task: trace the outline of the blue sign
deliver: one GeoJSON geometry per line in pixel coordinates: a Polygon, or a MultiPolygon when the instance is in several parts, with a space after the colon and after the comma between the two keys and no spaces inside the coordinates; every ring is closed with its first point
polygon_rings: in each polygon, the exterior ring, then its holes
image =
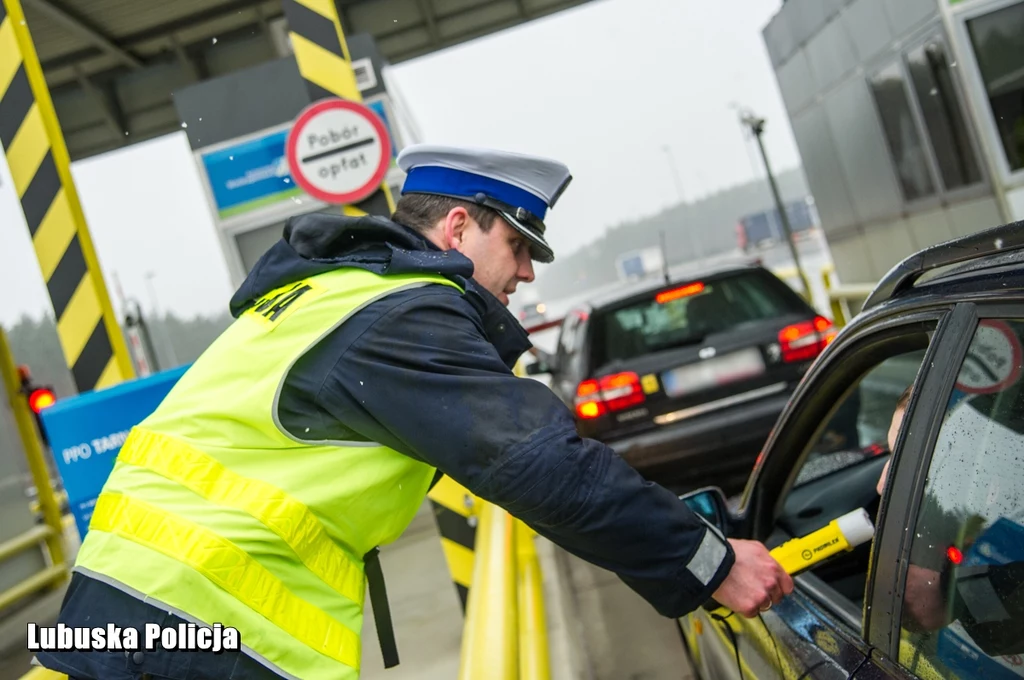
{"type": "Polygon", "coordinates": [[[282,130],[246,142],[202,155],[202,159],[219,216],[223,219],[302,194],[302,190],[295,183],[290,173],[285,150],[288,131],[282,130]]]}
{"type": "Polygon", "coordinates": [[[387,131],[391,142],[392,158],[397,159],[399,152],[397,141],[389,119],[386,112],[386,108],[382,99],[366,102],[365,105],[376,113],[382,121],[387,131]]]}
{"type": "Polygon", "coordinates": [[[116,458],[131,428],[150,415],[190,366],[184,366],[144,378],[130,381],[96,392],[90,392],[58,401],[41,412],[41,416],[80,536],[85,537],[96,500],[112,469],[116,458]]]}

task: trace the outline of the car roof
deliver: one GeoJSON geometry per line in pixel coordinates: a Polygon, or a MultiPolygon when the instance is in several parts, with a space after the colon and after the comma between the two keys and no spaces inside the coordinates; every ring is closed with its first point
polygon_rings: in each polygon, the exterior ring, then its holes
{"type": "Polygon", "coordinates": [[[640,297],[673,285],[683,284],[697,279],[747,271],[767,271],[761,266],[753,263],[739,264],[734,262],[708,266],[697,266],[690,269],[681,271],[680,275],[674,276],[667,283],[664,278],[648,279],[637,282],[624,284],[604,292],[597,292],[594,296],[579,304],[575,307],[586,307],[592,310],[597,310],[626,301],[634,297],[640,297]]]}

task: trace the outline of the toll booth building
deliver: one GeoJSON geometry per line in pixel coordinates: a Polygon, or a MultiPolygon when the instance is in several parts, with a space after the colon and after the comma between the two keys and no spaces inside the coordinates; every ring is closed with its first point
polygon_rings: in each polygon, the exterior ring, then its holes
{"type": "MultiPolygon", "coordinates": [[[[297,115],[312,102],[293,53],[181,88],[173,93],[174,105],[189,142],[232,282],[238,287],[263,253],[280,239],[288,218],[312,212],[341,213],[341,206],[324,203],[308,195],[295,182],[286,158],[286,141],[297,115]]],[[[379,118],[390,138],[391,157],[384,181],[396,200],[405,177],[396,164],[398,154],[406,143],[398,123],[397,106],[389,92],[385,70],[388,63],[369,34],[347,35],[355,78],[364,105],[379,118]]],[[[387,206],[380,206],[379,215],[387,206]]]]}
{"type": "Polygon", "coordinates": [[[848,284],[875,282],[902,258],[923,247],[1000,224],[1024,219],[1024,0],[787,0],[762,32],[840,280],[848,284]]]}

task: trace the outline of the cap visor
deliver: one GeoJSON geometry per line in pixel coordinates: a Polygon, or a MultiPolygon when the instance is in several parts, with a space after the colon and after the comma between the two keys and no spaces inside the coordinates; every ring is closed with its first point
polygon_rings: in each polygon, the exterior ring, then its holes
{"type": "Polygon", "coordinates": [[[527,238],[530,244],[531,257],[535,260],[544,263],[551,263],[554,259],[554,254],[552,249],[543,238],[534,231],[507,213],[501,212],[502,217],[515,229],[527,238]]]}

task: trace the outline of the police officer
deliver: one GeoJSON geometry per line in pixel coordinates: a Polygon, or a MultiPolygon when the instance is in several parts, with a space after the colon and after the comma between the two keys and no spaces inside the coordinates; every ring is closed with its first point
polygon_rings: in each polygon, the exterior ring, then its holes
{"type": "MultiPolygon", "coordinates": [[[[352,679],[359,677],[360,637],[367,578],[372,604],[380,606],[376,549],[399,538],[442,473],[507,511],[564,549],[614,573],[665,617],[681,617],[711,599],[751,617],[792,591],[792,582],[759,542],[726,541],[666,489],[646,481],[607,446],[577,435],[573,414],[542,383],[513,376],[511,369],[531,342],[506,305],[519,285],[534,280],[533,261],[552,262],[543,219],[572,179],[567,166],[550,160],[506,152],[421,145],[407,149],[398,160],[407,177],[393,218],[313,213],[290,219],[280,240],[260,259],[229,304],[235,321],[190,368],[154,413],[131,431],[96,506],[59,619],[68,626],[222,624],[239,630],[242,652],[219,654],[162,651],[42,653],[39,662],[76,678],[267,678],[352,679]]],[[[380,632],[389,665],[396,663],[388,629],[380,632]]]]}

